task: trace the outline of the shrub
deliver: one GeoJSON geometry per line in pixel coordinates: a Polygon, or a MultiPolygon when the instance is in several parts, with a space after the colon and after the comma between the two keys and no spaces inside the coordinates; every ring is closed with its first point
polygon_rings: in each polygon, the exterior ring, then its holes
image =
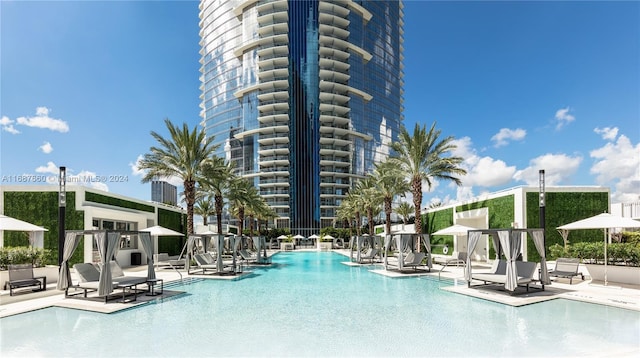
{"type": "Polygon", "coordinates": [[[30,247],[0,247],[0,270],[7,270],[9,264],[21,264],[30,263],[35,267],[42,267],[51,262],[53,258],[52,250],[30,247]]]}
{"type": "MultiPolygon", "coordinates": [[[[621,264],[633,266],[640,266],[640,245],[634,243],[624,242],[622,243],[613,243],[607,245],[607,264],[621,264]]],[[[579,242],[569,246],[569,250],[566,257],[580,258],[583,262],[592,263],[604,264],[604,242],[579,242]]],[[[553,255],[554,250],[553,245],[550,249],[553,255]]]]}

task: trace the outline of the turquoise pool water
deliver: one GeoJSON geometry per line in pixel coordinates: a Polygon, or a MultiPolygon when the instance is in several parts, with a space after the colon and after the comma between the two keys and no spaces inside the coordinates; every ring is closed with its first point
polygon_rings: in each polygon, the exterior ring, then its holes
{"type": "Polygon", "coordinates": [[[119,356],[188,357],[211,356],[290,356],[382,356],[386,357],[463,356],[609,356],[640,351],[640,312],[565,300],[557,300],[516,308],[443,291],[440,287],[448,283],[426,278],[392,279],[368,272],[367,267],[350,267],[339,263],[349,258],[329,252],[298,252],[276,254],[273,267],[256,268],[250,277],[231,282],[198,279],[188,284],[169,285],[168,289],[188,291],[185,295],[110,315],[59,308],[50,308],[0,319],[0,357],[119,356]]]}

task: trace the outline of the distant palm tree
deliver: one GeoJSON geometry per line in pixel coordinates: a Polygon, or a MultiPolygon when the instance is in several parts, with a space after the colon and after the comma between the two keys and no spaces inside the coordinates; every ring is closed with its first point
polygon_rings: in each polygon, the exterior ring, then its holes
{"type": "Polygon", "coordinates": [[[208,218],[215,213],[214,205],[214,201],[212,195],[205,193],[204,195],[200,195],[196,200],[194,207],[194,214],[201,216],[203,219],[203,225],[206,226],[208,225],[208,218]]]}
{"type": "Polygon", "coordinates": [[[245,178],[238,177],[230,183],[230,187],[228,196],[231,212],[235,215],[238,220],[239,234],[238,235],[242,237],[245,218],[247,210],[257,205],[256,203],[262,199],[259,195],[256,188],[245,178]]]}
{"type": "Polygon", "coordinates": [[[178,177],[183,181],[185,201],[187,206],[187,234],[194,234],[193,222],[194,206],[196,198],[196,183],[204,165],[211,162],[218,146],[212,144],[214,136],[206,136],[204,131],[196,128],[191,131],[185,122],[181,128],[173,125],[169,119],[165,119],[165,124],[171,136],[167,139],[152,130],[151,135],[158,141],[159,147],[152,146],[149,153],[145,154],[138,164],[139,168],[146,171],[142,179],[144,183],[160,178],[178,177]]]}
{"type": "Polygon", "coordinates": [[[375,185],[375,191],[383,201],[385,216],[386,233],[391,235],[391,225],[392,203],[395,196],[404,194],[411,189],[405,180],[404,176],[394,161],[386,160],[375,164],[375,168],[371,175],[375,185]]]}
{"type": "Polygon", "coordinates": [[[374,215],[376,215],[380,212],[381,206],[383,202],[382,198],[376,189],[376,182],[372,176],[368,175],[367,177],[358,181],[354,189],[356,194],[359,198],[360,203],[366,214],[368,222],[369,230],[368,229],[370,235],[374,235],[374,215]]]}
{"type": "Polygon", "coordinates": [[[421,206],[422,200],[422,183],[424,180],[430,190],[434,179],[451,181],[460,186],[462,181],[456,176],[466,174],[466,170],[458,166],[464,161],[462,157],[444,156],[457,147],[451,142],[455,139],[451,136],[439,140],[441,131],[436,129],[435,121],[427,133],[426,128],[416,123],[412,136],[407,132],[406,128],[402,127],[399,134],[399,141],[392,144],[392,148],[395,152],[391,159],[399,164],[401,171],[409,177],[415,210],[415,230],[416,234],[422,234],[421,206]]]}
{"type": "Polygon", "coordinates": [[[224,198],[228,193],[230,187],[230,183],[234,181],[235,175],[233,172],[233,165],[226,161],[220,157],[215,157],[213,161],[204,165],[202,178],[200,180],[200,184],[208,191],[213,193],[214,197],[214,209],[216,217],[217,227],[217,231],[219,234],[223,234],[222,223],[222,215],[224,204],[224,198]]]}
{"type": "Polygon", "coordinates": [[[354,225],[356,229],[356,235],[360,237],[361,231],[361,221],[362,203],[358,194],[353,189],[348,192],[345,199],[343,199],[339,207],[340,210],[350,213],[351,215],[345,213],[342,217],[347,217],[351,218],[355,221],[354,225]]]}
{"type": "Polygon", "coordinates": [[[407,202],[402,202],[397,206],[396,210],[395,210],[398,215],[402,217],[403,221],[403,224],[406,225],[410,216],[415,213],[415,209],[414,206],[407,202]]]}

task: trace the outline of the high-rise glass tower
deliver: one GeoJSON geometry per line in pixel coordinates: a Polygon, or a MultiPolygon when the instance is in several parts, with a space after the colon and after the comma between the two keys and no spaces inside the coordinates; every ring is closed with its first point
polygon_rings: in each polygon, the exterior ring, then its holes
{"type": "Polygon", "coordinates": [[[389,145],[396,139],[403,117],[403,5],[401,1],[303,0],[201,0],[200,5],[201,67],[201,117],[205,132],[221,144],[219,155],[236,164],[239,174],[252,180],[269,205],[276,210],[278,217],[272,224],[305,235],[318,232],[319,228],[333,225],[335,212],[356,178],[362,177],[389,154],[389,145]]]}

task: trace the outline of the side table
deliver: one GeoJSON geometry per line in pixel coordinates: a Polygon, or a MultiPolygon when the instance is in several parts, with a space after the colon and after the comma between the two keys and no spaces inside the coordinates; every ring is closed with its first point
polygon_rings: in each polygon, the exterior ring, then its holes
{"type": "Polygon", "coordinates": [[[162,295],[163,293],[163,279],[161,279],[155,278],[157,279],[148,279],[146,282],[148,286],[148,291],[147,296],[153,296],[162,295]],[[156,285],[160,284],[160,289],[159,291],[155,290],[156,285]]]}

